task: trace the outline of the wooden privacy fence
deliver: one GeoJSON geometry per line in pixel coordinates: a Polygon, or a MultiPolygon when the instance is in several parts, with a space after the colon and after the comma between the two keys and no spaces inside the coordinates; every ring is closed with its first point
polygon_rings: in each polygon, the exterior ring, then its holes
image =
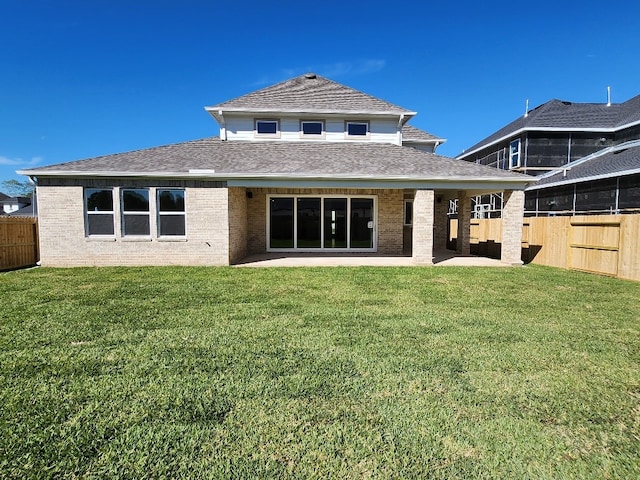
{"type": "Polygon", "coordinates": [[[37,219],[30,217],[14,217],[0,216],[0,270],[7,270],[35,265],[39,259],[37,224],[37,219]]]}
{"type": "MultiPolygon", "coordinates": [[[[524,219],[522,242],[522,258],[524,262],[582,271],[640,281],[640,215],[624,215],[570,216],[542,217],[528,217],[524,219]]],[[[472,219],[471,224],[470,241],[472,254],[499,258],[501,243],[501,219],[472,219]]],[[[454,238],[457,230],[456,220],[452,220],[451,231],[454,238]]]]}

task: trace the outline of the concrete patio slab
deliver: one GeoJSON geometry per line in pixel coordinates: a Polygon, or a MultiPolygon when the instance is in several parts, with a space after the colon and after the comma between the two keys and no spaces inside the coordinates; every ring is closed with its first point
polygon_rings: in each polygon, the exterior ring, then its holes
{"type": "MultiPolygon", "coordinates": [[[[411,256],[383,256],[353,253],[327,254],[305,253],[265,253],[248,256],[233,266],[240,267],[292,267],[335,266],[416,266],[411,256]]],[[[434,253],[434,266],[468,266],[501,267],[510,266],[495,259],[475,256],[460,256],[450,251],[439,251],[434,253]]]]}

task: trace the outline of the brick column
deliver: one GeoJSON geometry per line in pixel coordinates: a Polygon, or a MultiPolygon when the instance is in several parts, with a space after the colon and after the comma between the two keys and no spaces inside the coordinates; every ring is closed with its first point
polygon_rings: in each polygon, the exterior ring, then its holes
{"type": "Polygon", "coordinates": [[[471,212],[471,198],[468,196],[466,191],[458,191],[458,220],[457,243],[457,253],[464,255],[470,255],[470,244],[471,212]]]}
{"type": "Polygon", "coordinates": [[[503,192],[502,229],[501,262],[513,265],[522,265],[521,254],[522,256],[522,249],[521,244],[523,227],[524,207],[524,201],[525,195],[523,190],[508,190],[503,192]]]}
{"type": "Polygon", "coordinates": [[[415,194],[413,205],[412,255],[414,264],[425,265],[433,265],[433,245],[434,211],[434,190],[417,190],[415,194]]]}
{"type": "Polygon", "coordinates": [[[434,250],[445,250],[447,243],[448,201],[441,196],[436,195],[434,219],[434,250]]]}

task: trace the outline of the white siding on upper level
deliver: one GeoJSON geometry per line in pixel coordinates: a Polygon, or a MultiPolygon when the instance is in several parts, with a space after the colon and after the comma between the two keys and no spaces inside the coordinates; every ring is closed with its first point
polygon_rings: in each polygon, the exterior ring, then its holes
{"type": "Polygon", "coordinates": [[[435,149],[436,147],[435,142],[432,144],[426,144],[420,143],[420,144],[408,142],[403,142],[404,147],[405,146],[412,147],[420,151],[426,152],[429,153],[435,153],[435,149]]]}
{"type": "Polygon", "coordinates": [[[324,118],[317,116],[300,118],[288,117],[278,117],[273,115],[257,116],[235,116],[225,115],[226,140],[233,141],[239,140],[250,141],[316,141],[339,142],[345,141],[352,142],[369,142],[399,144],[398,120],[391,118],[373,119],[351,118],[324,118]],[[257,136],[254,132],[255,119],[279,119],[280,133],[279,138],[257,136]],[[325,133],[322,137],[302,136],[300,130],[300,120],[320,120],[324,122],[325,128],[325,133]],[[353,137],[347,138],[345,132],[347,119],[359,122],[368,121],[370,135],[361,139],[353,137]]]}

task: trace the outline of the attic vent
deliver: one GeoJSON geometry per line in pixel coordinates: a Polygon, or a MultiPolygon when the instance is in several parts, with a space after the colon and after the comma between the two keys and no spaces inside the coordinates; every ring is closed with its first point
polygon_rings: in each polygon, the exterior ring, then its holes
{"type": "Polygon", "coordinates": [[[567,101],[563,101],[561,102],[565,105],[572,105],[572,102],[567,101]]]}
{"type": "Polygon", "coordinates": [[[307,73],[306,75],[305,73],[305,78],[308,79],[316,79],[316,77],[317,77],[315,73],[307,73]]]}

